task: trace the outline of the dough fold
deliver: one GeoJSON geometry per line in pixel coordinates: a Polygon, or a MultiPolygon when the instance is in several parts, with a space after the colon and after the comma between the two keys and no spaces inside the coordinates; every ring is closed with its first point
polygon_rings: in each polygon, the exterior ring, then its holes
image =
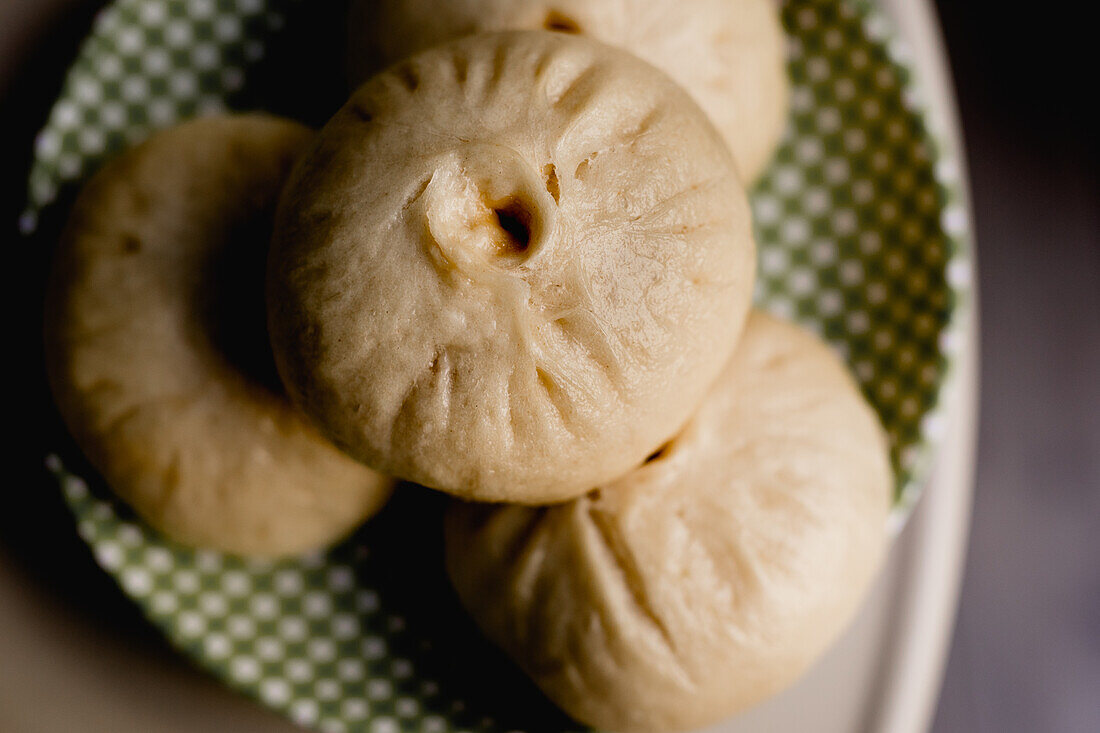
{"type": "Polygon", "coordinates": [[[587,725],[622,733],[687,731],[720,721],[793,683],[848,624],[878,568],[886,545],[885,524],[894,484],[884,431],[844,366],[817,337],[760,313],[751,314],[741,344],[692,421],[658,455],[621,478],[566,504],[540,508],[453,502],[445,523],[446,568],[461,601],[490,639],[502,647],[561,709],[587,725]]]}
{"type": "Polygon", "coordinates": [[[725,361],[742,327],[751,296],[755,256],[749,208],[729,153],[701,110],[666,76],[630,55],[584,38],[545,32],[516,32],[467,37],[409,58],[364,84],[326,126],[293,175],[280,204],[268,276],[269,320],[278,367],[291,395],[336,444],[379,471],[472,499],[541,503],[569,499],[639,463],[684,423],[725,361]]]}
{"type": "Polygon", "coordinates": [[[253,555],[286,555],[322,547],[344,537],[385,503],[393,482],[338,452],[293,408],[278,382],[266,333],[263,284],[266,254],[276,200],[292,164],[315,134],[297,123],[264,116],[203,118],[163,131],[106,164],[79,193],[55,257],[46,316],[47,367],[58,407],[78,444],[116,493],[151,525],[182,544],[253,555]]]}

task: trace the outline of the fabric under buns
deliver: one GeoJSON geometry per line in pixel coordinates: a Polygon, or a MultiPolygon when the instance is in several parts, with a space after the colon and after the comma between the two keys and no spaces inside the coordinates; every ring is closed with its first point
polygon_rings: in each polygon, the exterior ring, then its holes
{"type": "Polygon", "coordinates": [[[263,289],[266,253],[275,203],[292,163],[315,134],[299,124],[260,115],[203,119],[164,131],[107,164],[85,187],[76,202],[56,256],[47,309],[47,351],[49,371],[57,403],[78,444],[115,491],[149,523],[180,543],[247,554],[283,555],[316,548],[342,538],[385,503],[393,483],[340,453],[297,413],[280,389],[266,334],[263,289]]]}
{"type": "Polygon", "coordinates": [[[293,173],[279,207],[268,276],[269,320],[277,365],[290,394],[338,446],[380,471],[472,499],[539,503],[569,499],[637,464],[682,426],[724,364],[743,326],[751,295],[755,253],[748,204],[729,153],[701,110],[667,77],[629,54],[580,37],[544,32],[516,32],[467,37],[417,55],[366,82],[328,124],[293,173]]]}
{"type": "Polygon", "coordinates": [[[774,0],[446,0],[353,0],[349,17],[348,61],[350,78],[355,84],[387,65],[420,50],[466,34],[491,31],[540,29],[581,34],[626,50],[664,71],[691,94],[724,136],[746,182],[755,180],[772,156],[785,127],[788,91],[785,62],[785,41],[774,0]]]}
{"type": "Polygon", "coordinates": [[[445,527],[447,569],[462,602],[491,640],[502,646],[561,708],[586,724],[623,733],[689,730],[721,720],[792,683],[823,651],[851,619],[883,556],[893,481],[885,438],[876,416],[839,360],[813,334],[755,312],[731,361],[688,426],[650,462],[572,502],[543,508],[453,502],[445,527]]]}

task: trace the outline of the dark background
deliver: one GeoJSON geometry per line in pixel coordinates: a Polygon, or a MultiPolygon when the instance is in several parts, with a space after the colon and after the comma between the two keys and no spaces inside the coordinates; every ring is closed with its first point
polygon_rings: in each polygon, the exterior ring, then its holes
{"type": "MultiPolygon", "coordinates": [[[[1091,25],[1060,3],[1029,5],[1025,13],[1004,2],[940,0],[938,6],[952,63],[969,162],[978,251],[981,310],[981,414],[974,516],[959,618],[933,731],[1094,733],[1100,730],[1100,188],[1097,120],[1085,112],[1097,93],[1097,39],[1091,25]]],[[[0,515],[0,550],[70,605],[146,646],[163,644],[98,571],[72,531],[71,522],[41,470],[42,376],[36,362],[12,356],[38,347],[38,303],[23,299],[21,285],[39,280],[45,262],[20,246],[14,227],[22,202],[32,142],[101,0],[0,0],[0,123],[5,157],[0,169],[0,230],[6,252],[7,368],[13,371],[9,428],[18,428],[9,456],[30,480],[8,482],[0,515]]]]}
{"type": "Polygon", "coordinates": [[[952,63],[968,155],[977,238],[981,317],[981,411],[973,524],[956,631],[934,731],[1089,733],[1100,731],[1100,191],[1097,116],[1086,111],[1098,94],[1096,30],[1062,3],[1032,4],[939,0],[938,7],[952,63]]]}

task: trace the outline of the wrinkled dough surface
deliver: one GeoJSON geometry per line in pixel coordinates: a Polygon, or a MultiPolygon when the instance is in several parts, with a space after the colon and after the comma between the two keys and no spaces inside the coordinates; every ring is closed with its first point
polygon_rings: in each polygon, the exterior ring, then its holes
{"type": "Polygon", "coordinates": [[[571,502],[547,508],[453,503],[446,521],[446,562],[459,598],[488,636],[507,651],[556,703],[579,720],[602,729],[626,732],[688,730],[718,721],[788,686],[820,655],[852,617],[884,553],[886,520],[893,482],[884,435],[877,418],[842,365],[816,337],[765,315],[752,313],[737,351],[696,415],[658,456],[620,479],[571,502]]]}
{"type": "Polygon", "coordinates": [[[280,205],[269,271],[269,318],[277,363],[291,394],[338,445],[380,471],[470,498],[535,503],[567,499],[639,462],[682,425],[720,369],[741,330],[751,294],[755,253],[748,205],[728,152],[704,115],[673,82],[632,56],[585,39],[537,31],[469,37],[415,56],[364,84],[329,123],[295,172],[280,205]]]}
{"type": "Polygon", "coordinates": [[[788,93],[785,60],[785,41],[774,0],[621,0],[614,2],[578,0],[353,0],[349,17],[348,61],[350,79],[355,85],[383,67],[426,48],[466,34],[491,31],[547,29],[565,33],[579,33],[630,52],[662,70],[684,87],[714,122],[731,149],[745,182],[755,180],[770,160],[782,136],[786,120],[788,93]]]}
{"type": "Polygon", "coordinates": [[[314,133],[297,123],[259,116],[208,118],[166,130],[107,164],[85,187],[75,204],[55,258],[47,316],[47,345],[50,377],[60,411],[82,449],[115,491],[152,525],[183,544],[248,554],[281,555],[317,548],[341,538],[378,509],[388,496],[393,483],[341,454],[295,411],[279,387],[266,334],[263,289],[266,250],[277,196],[293,162],[314,133]]]}

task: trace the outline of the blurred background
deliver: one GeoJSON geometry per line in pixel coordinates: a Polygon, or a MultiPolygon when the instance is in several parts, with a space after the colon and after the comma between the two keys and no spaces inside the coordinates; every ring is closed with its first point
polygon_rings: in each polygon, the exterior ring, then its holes
{"type": "MultiPolygon", "coordinates": [[[[958,618],[933,731],[1094,733],[1100,730],[1100,186],[1097,117],[1089,106],[1096,94],[1096,39],[1090,25],[1058,4],[1017,11],[998,1],[937,2],[953,70],[969,163],[976,228],[981,315],[981,410],[973,520],[958,618]]],[[[163,672],[196,689],[215,684],[176,663],[167,648],[80,547],[67,514],[42,471],[37,431],[29,430],[14,442],[11,453],[31,482],[7,482],[10,501],[0,513],[0,570],[33,579],[57,606],[57,614],[92,622],[92,644],[117,644],[118,638],[165,658],[163,672]]],[[[10,251],[19,246],[14,227],[22,201],[34,133],[41,126],[80,41],[102,1],[96,0],[0,0],[0,125],[3,153],[0,227],[10,251]]],[[[12,344],[37,344],[37,319],[21,317],[28,304],[8,303],[12,344]]],[[[44,259],[18,252],[8,279],[40,274],[44,259]]],[[[9,355],[17,383],[41,391],[43,376],[9,355]]],[[[201,711],[173,711],[202,724],[201,711]]],[[[35,426],[37,414],[17,416],[35,426]]]]}
{"type": "Polygon", "coordinates": [[[1100,731],[1100,164],[1097,117],[1090,106],[1096,90],[1096,38],[1086,25],[1059,6],[1032,6],[1025,13],[999,2],[941,0],[937,3],[953,69],[969,164],[976,229],[981,310],[981,406],[976,489],[970,543],[956,630],[934,727],[937,733],[961,731],[1039,731],[1083,733],[1100,731]]]}

